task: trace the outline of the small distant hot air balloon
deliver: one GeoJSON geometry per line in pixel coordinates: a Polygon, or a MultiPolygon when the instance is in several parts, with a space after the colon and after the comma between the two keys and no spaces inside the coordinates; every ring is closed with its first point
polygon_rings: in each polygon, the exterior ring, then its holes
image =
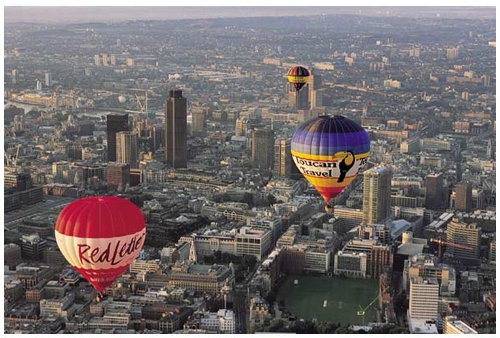
{"type": "Polygon", "coordinates": [[[290,68],[287,73],[287,78],[290,83],[294,86],[297,92],[306,84],[309,78],[310,74],[309,70],[306,68],[302,66],[295,66],[291,68],[290,68]]]}
{"type": "Polygon", "coordinates": [[[141,210],[128,200],[112,196],[82,198],[75,201],[66,206],[58,216],[55,227],[55,233],[57,244],[66,260],[84,277],[101,293],[123,273],[139,253],[145,241],[145,221],[141,210]]]}
{"type": "Polygon", "coordinates": [[[296,166],[303,175],[315,188],[324,199],[330,209],[330,200],[342,192],[345,187],[352,182],[368,160],[370,148],[370,140],[365,130],[355,122],[342,116],[319,116],[302,123],[293,134],[291,145],[291,153],[296,166]]]}

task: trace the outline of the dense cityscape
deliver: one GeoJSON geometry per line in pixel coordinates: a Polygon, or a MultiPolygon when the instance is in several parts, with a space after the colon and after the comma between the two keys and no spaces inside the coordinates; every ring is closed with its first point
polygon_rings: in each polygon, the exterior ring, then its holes
{"type": "Polygon", "coordinates": [[[430,7],[402,13],[370,7],[339,14],[281,16],[204,18],[198,19],[81,21],[73,23],[13,20],[5,6],[4,47],[4,333],[128,334],[201,333],[440,333],[496,334],[496,24],[494,7],[441,9],[437,16],[430,7]],[[65,206],[84,197],[108,195],[127,199],[141,209],[146,223],[145,245],[126,271],[101,294],[72,267],[57,246],[54,223],[65,206]],[[335,200],[331,210],[294,164],[290,151],[292,135],[302,122],[321,115],[342,115],[359,123],[370,136],[369,162],[335,200]],[[306,85],[298,92],[287,81],[287,70],[300,64],[312,72],[306,85]]]}

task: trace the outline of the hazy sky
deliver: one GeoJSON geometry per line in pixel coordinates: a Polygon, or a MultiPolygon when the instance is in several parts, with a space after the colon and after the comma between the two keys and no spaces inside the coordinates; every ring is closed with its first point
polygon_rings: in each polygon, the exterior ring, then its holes
{"type": "MultiPolygon", "coordinates": [[[[195,6],[187,7],[150,6],[142,7],[113,6],[110,2],[100,2],[108,6],[90,6],[86,7],[68,6],[64,7],[50,6],[25,6],[34,3],[45,3],[42,1],[17,1],[15,6],[4,6],[4,19],[6,23],[17,22],[50,23],[104,22],[131,20],[161,20],[199,18],[271,16],[313,15],[322,14],[345,14],[380,15],[411,15],[438,16],[442,17],[451,15],[464,17],[476,12],[475,16],[495,18],[495,8],[477,8],[471,11],[472,7],[454,7],[454,9],[441,7],[395,7],[391,6],[377,7],[289,7],[279,6],[257,7],[220,7],[216,6],[208,7],[195,6]]],[[[55,5],[73,2],[51,1],[47,4],[55,5]]],[[[81,3],[94,5],[96,1],[86,1],[81,3]]],[[[454,6],[460,6],[460,1],[455,1],[454,6]]],[[[127,2],[116,2],[120,4],[127,4],[127,2]]],[[[181,3],[189,4],[189,0],[181,3]]],[[[310,4],[316,2],[306,2],[310,4]]]]}

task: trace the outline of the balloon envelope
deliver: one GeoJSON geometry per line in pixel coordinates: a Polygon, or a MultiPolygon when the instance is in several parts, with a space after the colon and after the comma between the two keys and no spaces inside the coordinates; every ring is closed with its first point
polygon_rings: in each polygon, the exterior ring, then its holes
{"type": "Polygon", "coordinates": [[[55,233],[57,244],[66,260],[100,292],[104,291],[106,287],[110,285],[124,272],[140,251],[144,243],[145,237],[145,221],[141,210],[128,200],[112,196],[82,198],[71,203],[63,209],[56,220],[55,233]]]}
{"type": "Polygon", "coordinates": [[[365,130],[355,122],[342,116],[319,116],[302,123],[293,134],[291,145],[291,153],[296,166],[306,179],[311,183],[324,199],[327,204],[345,188],[357,175],[368,160],[370,148],[370,140],[365,130]]]}
{"type": "Polygon", "coordinates": [[[295,66],[291,68],[290,68],[287,73],[287,78],[290,83],[295,87],[296,91],[299,91],[307,82],[309,78],[310,74],[310,72],[305,67],[301,66],[295,66]]]}

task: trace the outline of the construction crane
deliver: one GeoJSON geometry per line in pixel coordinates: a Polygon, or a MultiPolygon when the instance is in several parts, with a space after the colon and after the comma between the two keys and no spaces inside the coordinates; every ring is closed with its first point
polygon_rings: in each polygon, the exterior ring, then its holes
{"type": "MultiPolygon", "coordinates": [[[[368,309],[379,299],[380,295],[379,293],[365,308],[362,308],[360,304],[359,307],[360,310],[357,311],[357,315],[362,317],[362,324],[364,327],[365,321],[365,314],[368,309]]],[[[382,291],[385,292],[385,291],[386,290],[382,291]]]]}
{"type": "Polygon", "coordinates": [[[471,247],[459,244],[446,241],[441,238],[432,238],[431,237],[430,242],[437,243],[438,245],[438,259],[441,260],[442,246],[443,244],[449,246],[455,247],[467,250],[474,250],[471,247]]]}

